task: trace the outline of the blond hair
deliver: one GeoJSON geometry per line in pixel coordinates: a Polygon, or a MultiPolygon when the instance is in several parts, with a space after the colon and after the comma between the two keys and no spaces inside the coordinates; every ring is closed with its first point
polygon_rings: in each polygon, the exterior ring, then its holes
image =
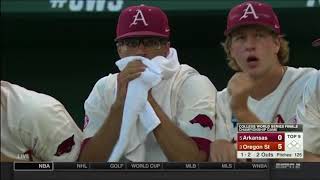
{"type": "MultiPolygon", "coordinates": [[[[280,47],[277,55],[279,62],[281,65],[285,65],[289,60],[289,45],[288,47],[289,42],[282,36],[280,36],[280,47]]],[[[223,46],[223,47],[227,57],[226,57],[229,67],[236,71],[241,71],[238,65],[235,60],[231,57],[230,50],[232,35],[228,35],[224,42],[220,44],[223,46]]],[[[276,34],[272,32],[271,33],[274,39],[276,39],[279,35],[276,34]]]]}

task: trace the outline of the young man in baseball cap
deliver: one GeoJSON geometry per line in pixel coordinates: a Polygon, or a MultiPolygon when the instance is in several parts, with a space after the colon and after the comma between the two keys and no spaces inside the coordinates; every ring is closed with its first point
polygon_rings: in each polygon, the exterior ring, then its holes
{"type": "MultiPolygon", "coordinates": [[[[320,133],[319,135],[320,127],[320,70],[318,73],[311,78],[307,83],[303,94],[302,100],[299,104],[297,110],[297,120],[303,123],[304,147],[305,152],[304,153],[304,161],[320,162],[320,133]]],[[[320,38],[312,42],[313,47],[320,47],[320,38]]]]}
{"type": "MultiPolygon", "coordinates": [[[[142,5],[128,7],[121,12],[118,20],[116,42],[117,49],[121,60],[133,58],[120,73],[112,74],[102,78],[96,83],[84,105],[86,116],[84,132],[86,140],[84,141],[80,161],[114,161],[114,159],[110,160],[110,156],[114,154],[113,150],[119,145],[122,132],[126,130],[122,126],[127,119],[123,119],[126,108],[134,109],[126,106],[126,99],[131,98],[138,103],[138,97],[128,96],[130,85],[142,78],[144,73],[153,71],[146,65],[161,58],[163,61],[161,81],[146,93],[147,100],[160,122],[136,149],[143,148],[142,158],[134,155],[135,149],[128,154],[126,150],[119,161],[151,161],[155,162],[172,161],[204,161],[208,159],[210,143],[214,135],[213,119],[215,114],[215,98],[216,90],[208,78],[200,74],[189,65],[180,65],[176,50],[170,46],[169,38],[170,30],[166,14],[158,7],[142,5]],[[150,61],[149,63],[142,60],[150,61]]],[[[144,121],[140,115],[134,121],[138,118],[138,123],[144,121]]],[[[135,96],[140,96],[142,92],[138,91],[135,96]]],[[[129,143],[134,143],[138,139],[134,139],[129,143]]],[[[143,130],[137,130],[138,135],[143,130]]],[[[131,138],[129,134],[124,138],[131,138]]],[[[151,118],[146,121],[151,122],[151,118]]]]}
{"type": "Polygon", "coordinates": [[[317,70],[313,68],[297,68],[289,67],[285,65],[288,62],[289,52],[288,42],[283,37],[277,16],[270,5],[257,1],[246,1],[237,5],[231,9],[228,15],[227,26],[225,32],[226,39],[223,44],[227,57],[228,65],[236,72],[229,81],[228,87],[217,94],[217,125],[216,129],[217,133],[216,138],[222,140],[216,140],[211,147],[211,160],[216,161],[236,161],[236,152],[233,144],[237,141],[236,137],[237,123],[296,123],[296,111],[297,105],[301,100],[304,87],[308,79],[315,75],[317,70]]]}
{"type": "Polygon", "coordinates": [[[50,96],[32,91],[6,81],[1,81],[1,162],[26,161],[66,161],[72,162],[77,160],[79,155],[83,134],[62,104],[50,96]]]}

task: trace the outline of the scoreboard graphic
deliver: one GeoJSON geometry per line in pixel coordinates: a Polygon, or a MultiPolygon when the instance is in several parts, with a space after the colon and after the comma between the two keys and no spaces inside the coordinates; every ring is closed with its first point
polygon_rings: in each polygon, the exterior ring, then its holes
{"type": "Polygon", "coordinates": [[[239,123],[237,129],[238,127],[237,138],[237,158],[240,159],[288,159],[303,158],[303,139],[302,124],[247,124],[239,123]]]}

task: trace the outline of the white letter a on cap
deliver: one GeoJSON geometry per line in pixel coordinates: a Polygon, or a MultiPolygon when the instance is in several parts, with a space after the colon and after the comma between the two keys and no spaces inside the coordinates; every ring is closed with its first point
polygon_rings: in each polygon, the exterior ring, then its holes
{"type": "Polygon", "coordinates": [[[249,14],[252,14],[254,17],[254,19],[258,19],[260,17],[257,16],[255,11],[252,5],[253,4],[248,3],[247,5],[248,5],[246,9],[243,11],[245,11],[241,18],[238,20],[244,19],[242,18],[247,18],[249,14]]]}
{"type": "Polygon", "coordinates": [[[131,27],[133,25],[137,25],[138,20],[139,21],[142,21],[143,22],[145,26],[149,26],[148,25],[141,10],[139,9],[138,8],[136,15],[134,15],[134,19],[135,18],[133,22],[131,23],[129,27],[131,27]]]}

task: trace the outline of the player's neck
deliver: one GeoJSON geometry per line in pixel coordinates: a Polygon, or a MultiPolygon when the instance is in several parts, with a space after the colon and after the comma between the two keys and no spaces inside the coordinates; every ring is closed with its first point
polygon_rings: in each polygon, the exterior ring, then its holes
{"type": "Polygon", "coordinates": [[[267,73],[266,73],[264,77],[259,80],[255,87],[250,96],[255,99],[257,100],[261,100],[262,99],[271,93],[279,86],[287,68],[288,67],[283,66],[279,66],[275,68],[274,68],[267,73]]]}

